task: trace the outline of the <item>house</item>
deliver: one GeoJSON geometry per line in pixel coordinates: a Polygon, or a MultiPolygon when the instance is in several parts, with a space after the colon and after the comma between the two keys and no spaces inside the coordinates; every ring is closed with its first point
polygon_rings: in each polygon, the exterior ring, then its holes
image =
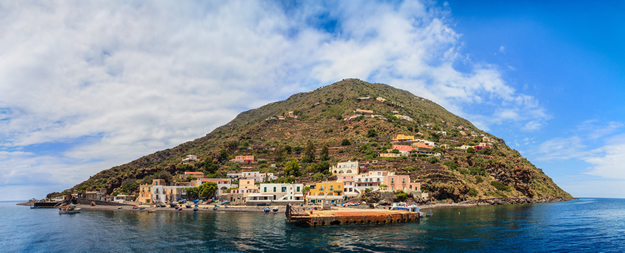
{"type": "Polygon", "coordinates": [[[441,144],[441,147],[447,149],[449,149],[450,146],[447,144],[441,144]]]}
{"type": "Polygon", "coordinates": [[[249,195],[251,193],[258,193],[258,187],[256,187],[255,183],[255,179],[241,179],[240,181],[239,179],[239,184],[238,189],[230,191],[232,192],[230,193],[237,194],[242,194],[245,196],[249,195]]]}
{"type": "Polygon", "coordinates": [[[213,182],[217,184],[218,189],[215,196],[219,197],[224,195],[227,194],[227,190],[236,186],[237,185],[232,184],[232,179],[228,178],[203,178],[199,180],[201,184],[208,182],[213,182]]]}
{"type": "Polygon", "coordinates": [[[347,196],[356,196],[360,194],[356,190],[356,185],[354,180],[355,176],[353,175],[344,175],[342,176],[337,176],[337,182],[338,182],[342,183],[343,187],[344,194],[347,196]]]}
{"type": "Polygon", "coordinates": [[[382,190],[391,190],[389,191],[402,190],[406,191],[409,190],[420,191],[420,183],[411,183],[410,180],[410,176],[408,175],[390,175],[383,177],[383,184],[388,186],[384,189],[382,190]]]}
{"type": "Polygon", "coordinates": [[[182,175],[181,175],[183,179],[186,179],[187,177],[204,178],[204,173],[202,172],[186,172],[182,175]]]}
{"type": "Polygon", "coordinates": [[[460,134],[464,136],[468,135],[467,134],[467,133],[463,131],[459,131],[460,134]]]}
{"type": "Polygon", "coordinates": [[[379,157],[388,158],[396,158],[401,157],[401,154],[391,153],[383,153],[379,154],[379,157]]]}
{"type": "Polygon", "coordinates": [[[304,204],[304,197],[302,192],[303,188],[303,184],[260,184],[260,191],[257,193],[253,193],[249,194],[246,198],[246,204],[249,206],[278,205],[295,204],[304,204]]]}
{"type": "MultiPolygon", "coordinates": [[[[186,189],[194,187],[197,187],[197,185],[172,186],[160,185],[156,185],[152,187],[152,199],[154,204],[159,202],[164,203],[176,202],[182,199],[187,199],[186,193],[186,189]]],[[[198,182],[199,185],[199,179],[198,182]]]]}
{"type": "Polygon", "coordinates": [[[442,136],[447,136],[447,132],[443,131],[437,131],[437,134],[444,135],[442,136]]]}
{"type": "Polygon", "coordinates": [[[149,203],[153,203],[152,200],[152,190],[153,186],[161,186],[165,184],[165,180],[161,179],[154,179],[151,184],[140,184],[139,189],[139,195],[136,200],[137,202],[151,204],[149,203]]]}
{"type": "Polygon", "coordinates": [[[406,135],[402,134],[398,134],[396,137],[391,140],[391,142],[396,142],[409,141],[413,141],[415,140],[414,136],[406,135]]]}
{"type": "Polygon", "coordinates": [[[397,145],[393,144],[391,149],[387,149],[387,152],[390,152],[395,149],[399,150],[401,153],[401,151],[405,151],[410,152],[414,150],[414,148],[408,145],[397,145]]]}
{"type": "Polygon", "coordinates": [[[238,163],[250,163],[254,162],[254,156],[236,156],[235,158],[230,161],[232,161],[238,163]]]}
{"type": "Polygon", "coordinates": [[[285,117],[283,116],[278,116],[278,118],[277,116],[278,120],[285,120],[285,117]]]}
{"type": "Polygon", "coordinates": [[[87,199],[97,200],[98,198],[99,192],[95,191],[86,191],[83,197],[87,199]]]}
{"type": "Polygon", "coordinates": [[[465,150],[465,151],[469,148],[473,148],[473,146],[467,145],[463,145],[459,147],[456,148],[463,150],[465,150]]]}
{"type": "Polygon", "coordinates": [[[188,155],[183,159],[182,160],[183,163],[188,163],[192,161],[198,161],[198,160],[196,155],[188,155]]]}
{"type": "Polygon", "coordinates": [[[372,97],[360,97],[357,99],[362,100],[367,100],[371,98],[372,97]]]}
{"type": "Polygon", "coordinates": [[[234,171],[230,172],[227,172],[226,177],[231,178],[240,178],[242,175],[242,173],[234,171]]]}
{"type": "Polygon", "coordinates": [[[360,113],[364,115],[372,115],[375,113],[371,110],[367,110],[357,109],[356,108],[355,113],[360,113]]]}
{"type": "Polygon", "coordinates": [[[393,114],[399,114],[399,112],[397,111],[392,111],[393,114]]]}
{"type": "Polygon", "coordinates": [[[412,146],[416,148],[423,148],[432,149],[433,147],[434,146],[430,146],[430,143],[422,142],[414,142],[416,143],[412,143],[412,146]]]}
{"type": "Polygon", "coordinates": [[[347,161],[349,162],[345,162],[337,163],[337,165],[334,165],[329,168],[331,174],[338,175],[336,176],[349,175],[358,175],[359,170],[358,161],[351,162],[351,160],[347,161]]]}
{"type": "Polygon", "coordinates": [[[387,100],[381,97],[377,97],[376,100],[380,102],[384,102],[387,100]]]}
{"type": "Polygon", "coordinates": [[[330,200],[334,202],[339,202],[344,199],[345,195],[342,188],[343,184],[342,182],[331,182],[325,181],[327,182],[320,182],[313,186],[310,186],[310,191],[306,198],[308,202],[313,204],[320,203],[324,200],[330,200]]]}
{"type": "Polygon", "coordinates": [[[379,190],[381,185],[383,184],[384,178],[389,175],[394,175],[394,172],[382,171],[369,171],[371,172],[361,174],[355,177],[354,181],[355,185],[355,190],[360,194],[366,189],[379,190]]]}

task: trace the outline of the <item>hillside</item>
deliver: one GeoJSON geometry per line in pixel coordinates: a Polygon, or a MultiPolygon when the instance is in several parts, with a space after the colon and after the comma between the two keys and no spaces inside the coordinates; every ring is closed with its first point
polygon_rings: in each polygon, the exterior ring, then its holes
{"type": "Polygon", "coordinates": [[[440,200],[480,199],[504,197],[519,198],[572,198],[569,194],[558,187],[551,179],[515,150],[509,148],[503,140],[476,128],[472,123],[449,112],[435,103],[407,92],[384,84],[370,83],[355,79],[347,79],[309,92],[295,94],[287,99],[244,112],[227,124],[196,140],[142,157],[129,163],[104,170],[66,191],[79,191],[103,189],[107,194],[132,193],[132,187],[141,182],[150,182],[152,178],[169,174],[173,175],[186,171],[203,171],[211,177],[222,177],[230,170],[258,170],[282,173],[287,162],[294,158],[299,160],[300,174],[291,180],[311,183],[313,174],[327,172],[327,166],[338,162],[352,160],[367,161],[378,160],[372,168],[395,171],[399,174],[410,174],[412,179],[422,183],[422,188],[434,198],[440,200]],[[443,154],[439,157],[404,156],[397,158],[379,158],[378,154],[391,147],[390,140],[398,134],[413,135],[419,138],[435,142],[439,147],[434,150],[443,154]],[[227,161],[236,155],[253,155],[261,162],[240,166],[227,161]],[[491,148],[485,148],[476,154],[453,148],[465,145],[476,145],[480,143],[490,143],[491,148]],[[354,115],[356,109],[373,111],[378,117],[356,117],[347,121],[343,119],[354,115]],[[315,155],[313,159],[304,155],[308,140],[314,144],[315,155]],[[197,155],[199,161],[183,164],[182,159],[187,155],[197,155]],[[324,144],[328,145],[329,157],[322,157],[320,153],[324,144]],[[399,118],[408,115],[412,121],[399,118]],[[383,97],[386,101],[376,101],[377,97],[383,97]],[[286,116],[283,121],[277,116],[286,116]],[[293,112],[291,118],[287,112],[293,112]]]}

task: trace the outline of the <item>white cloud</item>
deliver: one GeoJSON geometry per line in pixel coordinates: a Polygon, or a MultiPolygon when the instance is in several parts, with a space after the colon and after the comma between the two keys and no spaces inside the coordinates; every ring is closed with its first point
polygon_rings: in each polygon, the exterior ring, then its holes
{"type": "Polygon", "coordinates": [[[587,174],[599,176],[606,178],[625,179],[625,135],[612,136],[606,145],[597,150],[600,154],[585,157],[584,161],[592,165],[588,170],[587,174]]]}
{"type": "Polygon", "coordinates": [[[505,47],[504,46],[500,46],[499,51],[501,53],[505,53],[505,47]]]}
{"type": "Polygon", "coordinates": [[[0,150],[19,150],[5,152],[11,159],[0,159],[0,184],[17,181],[25,175],[14,168],[21,158],[29,169],[44,173],[33,181],[77,183],[98,171],[201,136],[234,118],[238,112],[348,77],[389,84],[429,98],[486,129],[492,124],[544,120],[549,117],[533,97],[520,94],[503,80],[497,66],[472,63],[468,56],[462,56],[460,37],[445,21],[449,13],[419,2],[406,2],[399,5],[349,2],[341,2],[329,7],[310,2],[296,8],[284,8],[272,2],[229,1],[225,2],[95,2],[76,1],[72,2],[5,2],[0,4],[0,108],[0,150]],[[75,145],[57,155],[19,152],[43,143],[63,143],[90,137],[92,141],[75,145]],[[320,28],[321,16],[337,21],[333,33],[320,28]],[[452,67],[457,60],[470,66],[470,72],[460,72],[452,67]],[[497,109],[466,110],[468,104],[497,109]]]}

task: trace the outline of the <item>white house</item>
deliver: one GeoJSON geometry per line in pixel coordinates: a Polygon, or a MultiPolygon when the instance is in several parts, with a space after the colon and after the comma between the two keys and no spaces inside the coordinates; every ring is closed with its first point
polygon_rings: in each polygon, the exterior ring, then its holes
{"type": "Polygon", "coordinates": [[[351,160],[347,162],[342,162],[330,167],[330,173],[340,176],[345,175],[358,175],[359,171],[358,161],[351,162],[351,160]]]}
{"type": "Polygon", "coordinates": [[[278,204],[280,205],[304,203],[303,188],[303,184],[260,184],[260,193],[253,193],[248,195],[246,203],[253,206],[258,205],[271,205],[278,204]]]}

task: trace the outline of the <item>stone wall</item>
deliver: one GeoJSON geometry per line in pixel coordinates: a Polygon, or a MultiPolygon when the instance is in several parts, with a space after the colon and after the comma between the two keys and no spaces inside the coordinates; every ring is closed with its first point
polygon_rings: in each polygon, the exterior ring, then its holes
{"type": "Polygon", "coordinates": [[[97,205],[116,206],[134,206],[131,204],[124,204],[116,202],[104,201],[87,199],[83,198],[77,198],[77,203],[80,204],[90,205],[92,201],[93,202],[97,205]]]}

